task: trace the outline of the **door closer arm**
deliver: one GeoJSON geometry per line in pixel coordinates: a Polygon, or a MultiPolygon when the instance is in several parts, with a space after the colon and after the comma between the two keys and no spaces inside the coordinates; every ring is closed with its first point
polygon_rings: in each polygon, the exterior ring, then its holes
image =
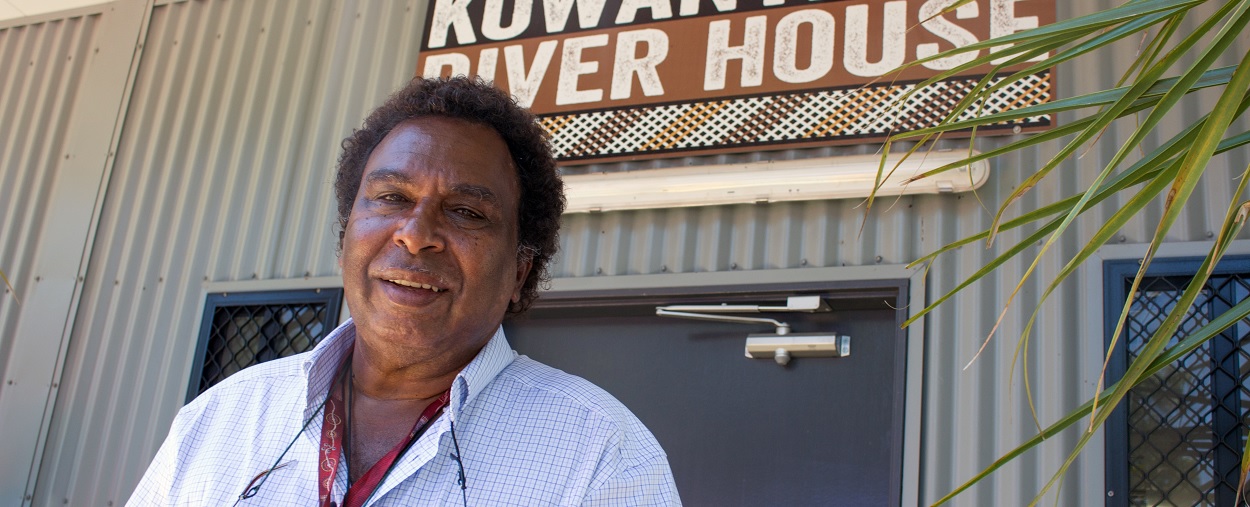
{"type": "Polygon", "coordinates": [[[799,312],[809,313],[832,311],[820,296],[793,296],[788,298],[786,306],[740,305],[676,305],[656,307],[656,315],[663,316],[734,323],[769,324],[775,326],[775,333],[754,333],[748,335],[744,353],[747,358],[773,358],[779,365],[786,366],[792,357],[842,357],[850,355],[850,337],[831,333],[791,333],[791,325],[772,318],[723,315],[727,313],[799,312]]]}

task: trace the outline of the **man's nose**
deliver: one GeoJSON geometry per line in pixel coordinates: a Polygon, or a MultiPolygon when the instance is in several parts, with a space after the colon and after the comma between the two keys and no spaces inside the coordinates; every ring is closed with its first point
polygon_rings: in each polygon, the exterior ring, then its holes
{"type": "Polygon", "coordinates": [[[409,212],[404,214],[393,235],[393,240],[396,245],[407,250],[411,254],[415,254],[423,250],[442,251],[445,246],[445,239],[443,233],[443,223],[441,210],[436,206],[429,203],[420,203],[411,208],[409,212]]]}

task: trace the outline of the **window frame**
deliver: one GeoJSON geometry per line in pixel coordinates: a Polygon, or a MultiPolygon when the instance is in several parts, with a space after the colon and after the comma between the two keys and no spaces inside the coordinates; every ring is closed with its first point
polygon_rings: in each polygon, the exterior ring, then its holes
{"type": "MultiPolygon", "coordinates": [[[[1104,450],[1106,507],[1129,507],[1129,443],[1128,408],[1123,401],[1112,413],[1104,424],[1105,446],[1104,450]]],[[[1140,259],[1111,259],[1103,261],[1103,321],[1104,351],[1110,347],[1117,321],[1127,296],[1126,281],[1131,282],[1140,268],[1140,259]]],[[[1145,276],[1151,278],[1176,277],[1193,277],[1205,257],[1180,256],[1168,258],[1156,258],[1147,269],[1145,276]]],[[[1126,338],[1117,341],[1107,363],[1106,385],[1110,385],[1122,378],[1127,369],[1126,338]]],[[[1226,255],[1216,266],[1210,276],[1241,274],[1250,280],[1250,255],[1226,255]]],[[[1216,467],[1231,459],[1236,470],[1240,456],[1224,456],[1231,453],[1219,447],[1216,467]]],[[[1224,499],[1224,491],[1216,489],[1215,505],[1232,505],[1233,498],[1224,499]]],[[[1223,357],[1219,354],[1232,351],[1221,347],[1211,353],[1213,357],[1223,357]]],[[[1228,307],[1215,308],[1214,316],[1226,311],[1228,307]]],[[[1227,340],[1217,340],[1212,346],[1219,347],[1227,340]]],[[[1220,477],[1221,470],[1216,470],[1216,476],[1220,477]]]]}
{"type": "MultiPolygon", "coordinates": [[[[342,322],[343,290],[340,286],[302,289],[277,289],[234,292],[226,291],[206,293],[202,307],[203,307],[187,388],[186,402],[188,403],[200,394],[199,388],[206,359],[205,356],[212,332],[214,314],[219,308],[262,305],[305,304],[325,303],[326,307],[325,314],[328,320],[325,327],[327,335],[342,322]]],[[[316,339],[317,342],[325,336],[316,339]]]]}

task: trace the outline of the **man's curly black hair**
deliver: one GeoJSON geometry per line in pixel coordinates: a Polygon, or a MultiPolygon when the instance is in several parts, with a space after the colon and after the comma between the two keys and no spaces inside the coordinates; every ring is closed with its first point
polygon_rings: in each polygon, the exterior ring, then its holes
{"type": "Polygon", "coordinates": [[[518,256],[529,256],[533,267],[522,285],[520,301],[510,304],[508,312],[515,315],[524,312],[536,298],[539,287],[549,280],[547,265],[558,248],[558,231],[565,204],[562,182],[548,144],[548,134],[537,122],[534,115],[519,106],[505,93],[476,78],[455,77],[429,79],[417,78],[391,96],[367,117],[362,127],[342,141],[343,151],[338,161],[335,186],[338,208],[339,236],[338,248],[341,252],[345,227],[362,180],[363,170],[373,150],[399,123],[419,117],[434,116],[456,118],[487,126],[496,131],[505,141],[517,171],[520,189],[518,217],[518,256]]]}

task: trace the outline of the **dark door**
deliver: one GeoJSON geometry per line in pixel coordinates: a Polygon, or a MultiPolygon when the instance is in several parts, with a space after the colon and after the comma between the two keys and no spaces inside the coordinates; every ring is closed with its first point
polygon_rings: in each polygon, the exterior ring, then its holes
{"type": "Polygon", "coordinates": [[[906,308],[905,282],[894,287],[862,289],[796,287],[749,288],[735,291],[689,289],[688,293],[658,296],[626,293],[557,294],[505,326],[510,343],[521,353],[594,382],[621,400],[651,429],[668,454],[683,502],[692,506],[874,506],[899,504],[903,447],[904,382],[906,338],[899,328],[901,308],[906,308]],[[851,356],[840,358],[796,358],[785,368],[768,359],[745,359],[744,346],[747,333],[773,332],[773,327],[656,317],[655,306],[674,304],[784,304],[788,295],[820,295],[834,308],[832,312],[807,314],[784,313],[758,314],[790,323],[794,332],[834,332],[851,336],[851,356]]]}

